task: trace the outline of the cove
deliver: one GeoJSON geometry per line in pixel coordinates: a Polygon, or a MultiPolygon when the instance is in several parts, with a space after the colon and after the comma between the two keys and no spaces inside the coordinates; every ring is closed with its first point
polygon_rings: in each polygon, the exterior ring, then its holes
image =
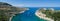
{"type": "Polygon", "coordinates": [[[38,8],[29,8],[29,10],[27,10],[23,13],[20,13],[13,17],[12,21],[48,21],[43,19],[38,18],[35,14],[36,10],[40,9],[38,8]]]}

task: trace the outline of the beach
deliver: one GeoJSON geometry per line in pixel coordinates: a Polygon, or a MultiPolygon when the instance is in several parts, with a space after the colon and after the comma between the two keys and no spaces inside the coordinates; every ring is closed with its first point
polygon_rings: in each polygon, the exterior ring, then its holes
{"type": "Polygon", "coordinates": [[[38,9],[35,14],[37,16],[40,18],[44,19],[48,21],[55,21],[52,19],[44,16],[46,16],[46,15],[40,12],[41,13],[39,13],[38,9]]]}

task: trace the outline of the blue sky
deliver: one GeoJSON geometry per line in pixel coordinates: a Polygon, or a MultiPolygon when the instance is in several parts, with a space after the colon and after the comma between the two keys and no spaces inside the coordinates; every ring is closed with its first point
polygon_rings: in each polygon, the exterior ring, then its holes
{"type": "Polygon", "coordinates": [[[0,0],[0,2],[6,2],[14,6],[25,7],[60,7],[60,0],[0,0]]]}

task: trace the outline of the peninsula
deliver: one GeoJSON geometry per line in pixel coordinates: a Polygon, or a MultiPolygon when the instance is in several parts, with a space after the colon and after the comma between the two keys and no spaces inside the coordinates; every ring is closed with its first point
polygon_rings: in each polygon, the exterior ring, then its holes
{"type": "Polygon", "coordinates": [[[35,14],[37,16],[40,18],[50,21],[60,21],[60,10],[56,10],[52,8],[47,8],[49,9],[43,8],[39,9],[38,9],[35,14]]]}

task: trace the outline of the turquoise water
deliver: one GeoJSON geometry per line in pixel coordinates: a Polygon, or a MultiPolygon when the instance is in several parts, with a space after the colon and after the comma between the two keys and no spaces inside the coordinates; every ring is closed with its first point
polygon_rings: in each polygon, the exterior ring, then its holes
{"type": "MultiPolygon", "coordinates": [[[[35,11],[40,8],[29,8],[29,10],[27,10],[23,13],[20,14],[20,13],[17,15],[13,17],[12,21],[46,21],[46,20],[39,18],[35,15],[35,11]]],[[[53,9],[57,10],[60,10],[60,7],[56,7],[53,9]]]]}
{"type": "Polygon", "coordinates": [[[27,10],[23,13],[19,14],[14,17],[13,17],[12,21],[46,21],[46,20],[38,18],[35,14],[36,10],[40,8],[29,8],[29,10],[27,10]]]}
{"type": "MultiPolygon", "coordinates": [[[[29,8],[29,10],[27,10],[23,13],[19,14],[14,17],[13,17],[12,21],[46,21],[46,20],[38,18],[35,14],[35,11],[40,8],[29,8]]],[[[52,7],[56,10],[60,10],[60,7],[52,7]]],[[[47,8],[48,8],[48,7],[47,6],[47,8]]]]}

